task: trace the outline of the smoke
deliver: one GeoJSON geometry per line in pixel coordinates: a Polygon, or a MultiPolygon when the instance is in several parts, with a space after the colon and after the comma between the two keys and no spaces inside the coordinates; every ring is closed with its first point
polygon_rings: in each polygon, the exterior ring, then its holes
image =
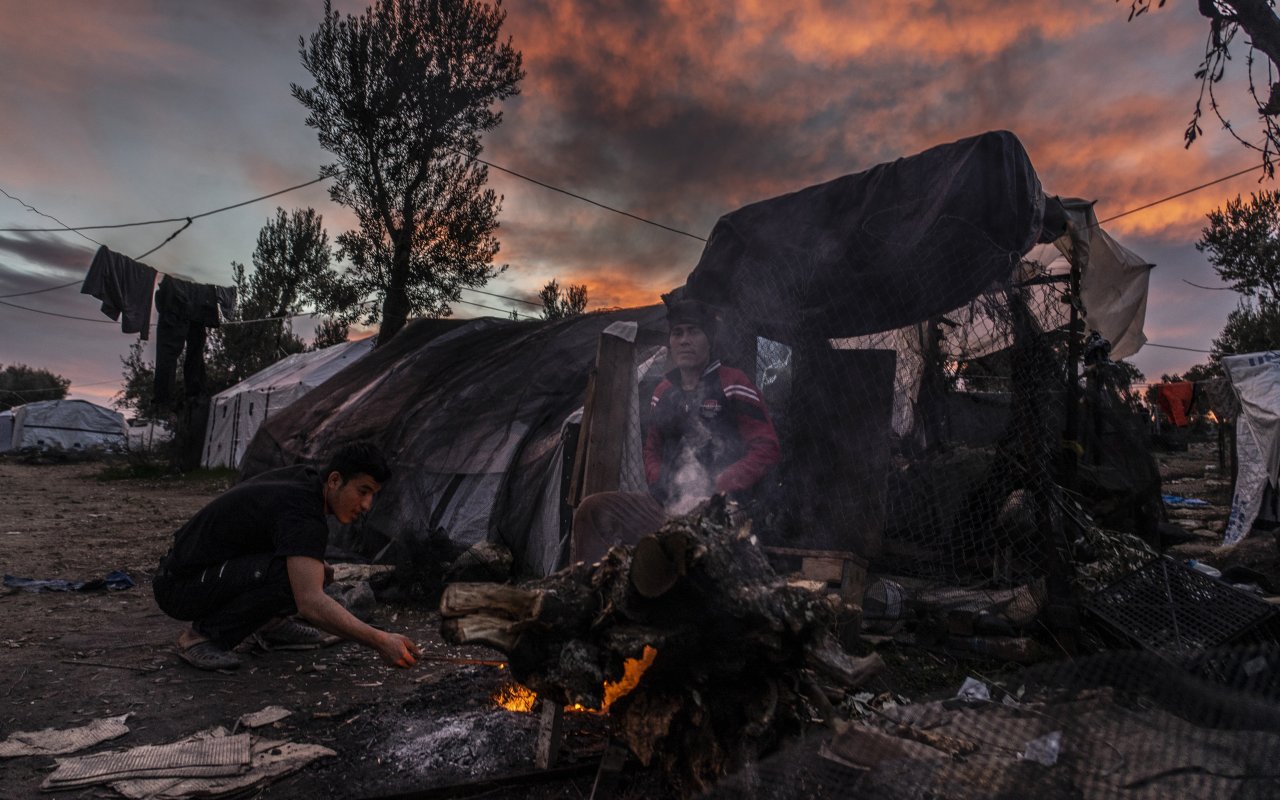
{"type": "MultiPolygon", "coordinates": [[[[725,464],[724,454],[728,444],[713,434],[699,410],[695,410],[688,418],[688,423],[681,442],[681,448],[671,467],[668,498],[665,507],[670,515],[682,515],[691,511],[715,493],[715,476],[707,468],[725,464]]],[[[688,401],[696,409],[702,409],[702,396],[705,389],[700,389],[699,393],[688,401]]]]}
{"type": "Polygon", "coordinates": [[[666,505],[666,511],[673,516],[685,515],[711,496],[714,491],[714,482],[712,477],[698,458],[698,448],[686,440],[672,467],[671,490],[666,505]]]}

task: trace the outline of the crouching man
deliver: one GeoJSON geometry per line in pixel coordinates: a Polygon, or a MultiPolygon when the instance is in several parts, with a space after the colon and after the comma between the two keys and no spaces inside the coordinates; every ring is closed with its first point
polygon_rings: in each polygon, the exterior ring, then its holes
{"type": "Polygon", "coordinates": [[[178,638],[178,653],[184,660],[201,669],[235,669],[242,661],[232,648],[255,632],[268,643],[295,645],[322,644],[334,640],[324,632],[371,647],[393,666],[410,667],[422,653],[409,637],[379,630],[359,620],[323,591],[331,572],[324,560],[328,537],[327,514],[346,524],[370,509],[375,495],[391,475],[382,453],[371,443],[357,443],[340,449],[322,473],[303,465],[272,470],[235,486],[213,500],[175,533],[172,548],[162,559],[153,583],[156,602],[167,615],[193,624],[178,638]]]}

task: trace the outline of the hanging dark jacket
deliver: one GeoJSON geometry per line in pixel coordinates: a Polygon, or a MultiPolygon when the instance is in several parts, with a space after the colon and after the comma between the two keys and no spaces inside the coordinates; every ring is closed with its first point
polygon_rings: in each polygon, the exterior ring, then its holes
{"type": "Polygon", "coordinates": [[[152,307],[152,293],[157,273],[155,269],[101,246],[95,255],[81,288],[81,293],[90,295],[102,301],[101,311],[112,320],[120,320],[122,333],[138,333],[143,340],[148,340],[152,307]]]}

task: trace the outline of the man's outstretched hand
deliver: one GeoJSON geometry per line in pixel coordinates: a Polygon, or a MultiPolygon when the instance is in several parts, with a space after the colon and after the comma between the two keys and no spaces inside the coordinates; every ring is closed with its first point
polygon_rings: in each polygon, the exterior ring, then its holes
{"type": "Polygon", "coordinates": [[[403,668],[414,666],[421,655],[421,650],[413,641],[406,636],[394,633],[384,633],[376,648],[384,660],[389,664],[403,668]]]}

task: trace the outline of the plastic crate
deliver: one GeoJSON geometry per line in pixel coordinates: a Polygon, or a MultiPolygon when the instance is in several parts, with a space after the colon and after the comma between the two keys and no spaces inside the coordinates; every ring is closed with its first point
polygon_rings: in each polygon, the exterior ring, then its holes
{"type": "Polygon", "coordinates": [[[1280,610],[1257,597],[1166,557],[1158,557],[1090,597],[1085,603],[1085,609],[1116,634],[1162,656],[1178,659],[1200,655],[1211,649],[1234,643],[1265,639],[1273,636],[1280,610]]]}

